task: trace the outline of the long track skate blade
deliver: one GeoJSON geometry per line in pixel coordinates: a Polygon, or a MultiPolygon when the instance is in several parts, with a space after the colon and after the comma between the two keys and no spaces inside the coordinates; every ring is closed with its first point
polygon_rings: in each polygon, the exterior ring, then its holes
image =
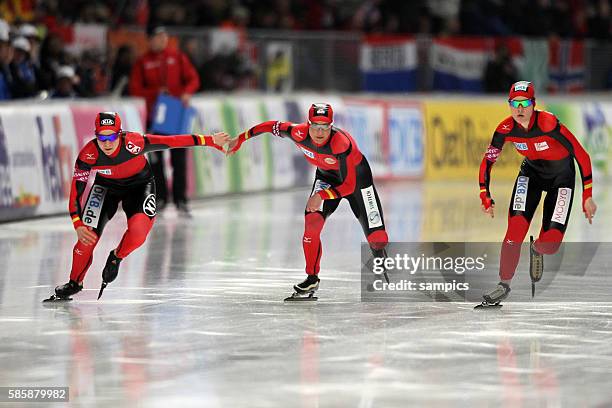
{"type": "Polygon", "coordinates": [[[385,272],[387,271],[383,272],[384,277],[388,285],[390,282],[387,272],[385,272]]]}
{"type": "Polygon", "coordinates": [[[475,306],[474,309],[498,309],[502,307],[504,306],[501,304],[496,304],[492,305],[490,304],[482,303],[475,306]]]}
{"type": "Polygon", "coordinates": [[[71,297],[67,298],[62,298],[58,297],[54,294],[55,295],[52,295],[48,298],[42,300],[42,303],[59,303],[68,302],[73,300],[71,297]]]}
{"type": "Polygon", "coordinates": [[[101,297],[104,290],[107,286],[107,283],[106,282],[102,282],[102,283],[98,296],[97,300],[99,300],[101,297]]]}
{"type": "Polygon", "coordinates": [[[532,298],[534,298],[535,294],[535,282],[532,282],[531,287],[532,298]]]}
{"type": "Polygon", "coordinates": [[[284,299],[284,302],[294,302],[313,301],[317,301],[318,297],[314,296],[314,293],[302,295],[295,293],[290,296],[284,299]]]}

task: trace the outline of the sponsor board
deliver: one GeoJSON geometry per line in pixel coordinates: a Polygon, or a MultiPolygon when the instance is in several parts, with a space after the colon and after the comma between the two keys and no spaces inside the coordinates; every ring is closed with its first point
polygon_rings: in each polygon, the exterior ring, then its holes
{"type": "MultiPolygon", "coordinates": [[[[470,110],[465,110],[469,100],[460,100],[450,102],[424,102],[425,118],[425,171],[427,179],[464,179],[477,180],[479,167],[490,143],[494,132],[499,123],[508,115],[508,108],[502,104],[492,104],[488,102],[475,102],[469,99],[470,110]]],[[[513,149],[505,148],[494,168],[495,179],[511,179],[515,177],[523,158],[513,149]]]]}

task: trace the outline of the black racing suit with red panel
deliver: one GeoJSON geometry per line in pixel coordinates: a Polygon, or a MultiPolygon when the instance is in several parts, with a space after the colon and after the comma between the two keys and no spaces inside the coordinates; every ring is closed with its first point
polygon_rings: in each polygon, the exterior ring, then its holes
{"type": "MultiPolygon", "coordinates": [[[[212,136],[202,135],[177,135],[173,136],[145,135],[133,132],[122,132],[120,136],[120,144],[113,154],[109,156],[103,152],[95,138],[87,143],[80,152],[76,160],[69,201],[69,212],[75,229],[84,226],[89,226],[99,239],[108,221],[114,216],[120,202],[128,220],[128,228],[115,253],[120,259],[125,257],[144,242],[152,226],[156,213],[155,183],[151,168],[144,153],[175,148],[197,146],[208,146],[221,150],[214,142],[212,136]],[[90,190],[86,201],[82,204],[82,197],[85,191],[91,171],[96,173],[94,183],[90,190]]],[[[80,241],[74,246],[71,279],[81,283],[91,262],[95,245],[85,245],[80,241]]]]}
{"type": "Polygon", "coordinates": [[[309,135],[309,123],[296,124],[278,121],[267,121],[251,128],[240,136],[241,142],[255,136],[265,133],[271,133],[275,136],[291,139],[300,149],[309,163],[316,167],[316,173],[311,195],[317,194],[324,200],[321,210],[313,213],[305,212],[305,230],[303,240],[307,274],[319,274],[321,253],[320,233],[326,220],[337,208],[343,198],[347,199],[355,216],[359,221],[370,246],[375,252],[383,250],[388,240],[385,228],[382,206],[374,184],[370,167],[366,159],[360,151],[354,139],[348,132],[335,127],[331,128],[330,137],[320,146],[309,135]]]}
{"type": "Polygon", "coordinates": [[[524,128],[510,116],[499,124],[480,166],[479,180],[482,203],[491,197],[489,185],[491,169],[499,156],[505,143],[512,142],[519,153],[525,157],[515,182],[508,214],[508,227],[502,248],[500,268],[500,276],[504,281],[513,278],[520,255],[520,245],[524,239],[543,192],[547,192],[543,207],[543,215],[541,231],[535,244],[538,251],[545,254],[555,253],[558,249],[568,224],[575,187],[575,172],[574,159],[578,164],[583,183],[582,205],[592,194],[592,183],[591,162],[588,154],[576,138],[552,113],[534,110],[528,128],[524,128]]]}

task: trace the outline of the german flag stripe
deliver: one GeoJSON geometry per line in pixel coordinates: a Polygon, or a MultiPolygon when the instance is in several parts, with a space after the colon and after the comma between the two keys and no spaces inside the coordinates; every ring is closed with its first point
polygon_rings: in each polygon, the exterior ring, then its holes
{"type": "Polygon", "coordinates": [[[481,194],[482,192],[486,192],[487,190],[483,188],[484,189],[480,189],[481,194]]]}
{"type": "Polygon", "coordinates": [[[329,189],[326,189],[324,190],[330,199],[334,199],[336,198],[333,192],[329,189]]]}
{"type": "Polygon", "coordinates": [[[79,221],[80,219],[80,217],[76,216],[72,218],[72,222],[74,223],[79,221]]]}
{"type": "Polygon", "coordinates": [[[591,183],[584,185],[584,189],[587,189],[592,188],[592,183],[591,183]]]}
{"type": "Polygon", "coordinates": [[[198,138],[199,136],[200,140],[201,145],[206,145],[205,135],[204,137],[204,135],[200,135],[199,133],[198,138]]]}

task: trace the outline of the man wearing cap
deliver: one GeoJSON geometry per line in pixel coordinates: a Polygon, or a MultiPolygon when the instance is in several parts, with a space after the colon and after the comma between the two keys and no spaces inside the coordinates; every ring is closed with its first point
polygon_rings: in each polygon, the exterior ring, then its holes
{"type": "Polygon", "coordinates": [[[13,59],[10,65],[12,77],[14,82],[13,91],[13,98],[26,98],[35,96],[40,92],[39,85],[40,72],[31,59],[30,55],[31,49],[30,42],[24,37],[17,37],[12,42],[12,46],[14,50],[14,54],[13,59]]]}
{"type": "Polygon", "coordinates": [[[222,145],[229,141],[229,136],[222,132],[212,136],[195,134],[167,136],[141,134],[122,130],[120,116],[115,112],[100,112],[95,119],[95,138],[83,147],[76,160],[69,201],[69,211],[78,239],[73,251],[72,269],[69,282],[55,288],[55,293],[49,300],[64,300],[82,290],[85,275],[92,262],[94,249],[97,244],[106,224],[114,216],[120,202],[127,218],[127,228],[118,246],[109,253],[103,272],[103,283],[98,299],[106,285],[117,277],[120,262],[132,252],[144,243],[153,225],[156,214],[156,195],[154,177],[148,162],[144,154],[152,151],[195,146],[208,146],[223,151],[222,145]],[[91,171],[96,171],[95,179],[86,201],[82,205],[81,198],[85,191],[91,171]]]}
{"type": "MultiPolygon", "coordinates": [[[[168,35],[164,27],[156,27],[149,31],[149,51],[139,58],[132,68],[129,83],[130,95],[144,97],[146,101],[148,126],[152,123],[153,108],[160,93],[167,93],[182,100],[184,105],[188,105],[191,95],[197,91],[200,85],[200,80],[196,70],[185,54],[168,46],[168,35]]],[[[173,200],[178,209],[185,215],[189,215],[186,193],[186,151],[182,149],[176,149],[171,151],[171,161],[173,169],[173,183],[172,188],[173,200]]],[[[167,186],[163,163],[163,152],[156,152],[151,155],[151,165],[155,176],[159,200],[158,205],[159,210],[163,209],[167,201],[167,186]]]]}
{"type": "Polygon", "coordinates": [[[582,178],[582,211],[590,224],[597,209],[592,197],[592,178],[590,157],[576,138],[551,112],[535,110],[535,92],[532,82],[518,81],[511,86],[508,99],[511,115],[499,124],[481,163],[479,174],[481,208],[484,213],[493,217],[495,206],[490,189],[490,176],[492,167],[500,155],[504,144],[511,141],[519,153],[525,157],[515,182],[508,214],[508,225],[502,246],[500,260],[500,282],[493,291],[484,295],[483,305],[496,305],[509,295],[511,282],[519,261],[521,245],[526,235],[543,192],[547,194],[544,200],[542,226],[538,237],[530,246],[531,261],[530,272],[533,284],[541,278],[543,271],[543,254],[554,254],[558,250],[569,222],[575,183],[575,160],[578,165],[582,178]]]}
{"type": "Polygon", "coordinates": [[[26,38],[30,44],[30,56],[34,64],[39,65],[40,43],[41,43],[40,36],[38,30],[34,25],[30,24],[24,24],[18,29],[19,36],[26,38]]]}
{"type": "Polygon", "coordinates": [[[277,121],[268,121],[254,126],[231,141],[228,147],[228,154],[236,153],[244,141],[264,133],[271,133],[275,136],[290,138],[302,151],[306,160],[317,168],[312,191],[306,205],[303,247],[306,264],[306,280],[294,286],[295,294],[287,300],[313,295],[320,283],[318,276],[322,251],[320,235],[326,220],[337,208],[343,198],[347,199],[355,216],[359,220],[370,247],[375,257],[384,257],[388,238],[385,227],[382,207],[374,184],[370,167],[365,157],[360,151],[355,141],[348,132],[333,126],[333,111],[331,105],[324,103],[317,103],[310,106],[307,123],[296,124],[277,121]]]}
{"type": "Polygon", "coordinates": [[[57,79],[56,84],[52,93],[51,94],[51,98],[74,98],[78,96],[75,90],[75,83],[76,75],[75,70],[70,66],[66,65],[60,67],[57,71],[57,79]]]}

